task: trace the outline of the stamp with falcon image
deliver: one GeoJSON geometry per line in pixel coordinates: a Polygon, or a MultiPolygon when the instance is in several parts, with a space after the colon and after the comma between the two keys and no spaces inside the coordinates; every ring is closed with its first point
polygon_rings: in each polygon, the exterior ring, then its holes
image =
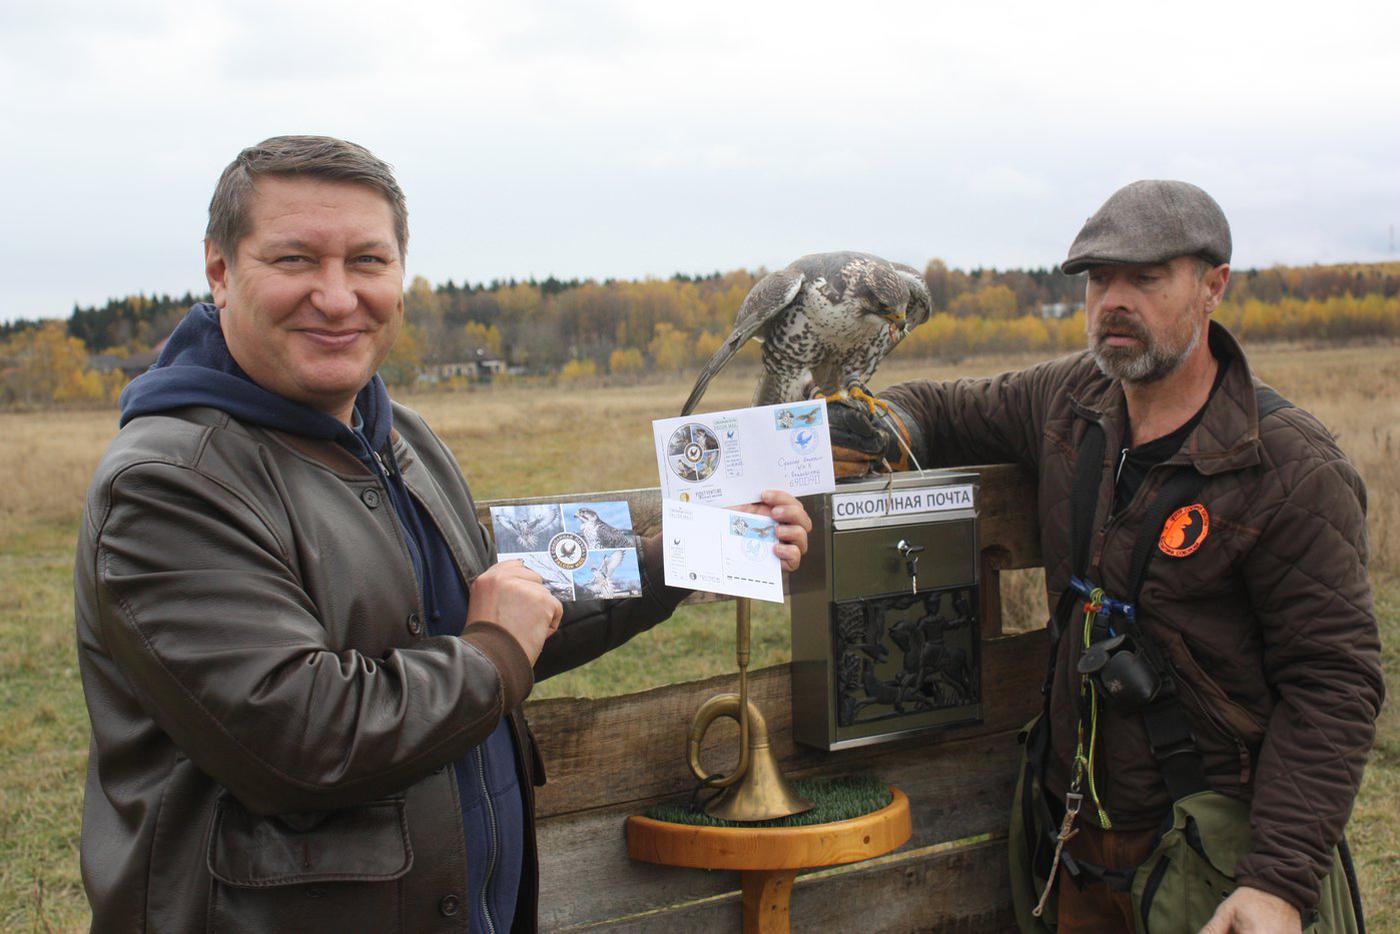
{"type": "Polygon", "coordinates": [[[500,553],[498,561],[520,560],[526,568],[539,574],[550,593],[562,602],[572,602],[577,598],[572,574],[558,567],[542,553],[500,553]]]}
{"type": "Polygon", "coordinates": [[[576,532],[582,536],[590,549],[627,548],[635,547],[628,504],[624,501],[590,503],[565,503],[562,507],[566,530],[576,532]]]}
{"type": "Polygon", "coordinates": [[[775,413],[775,425],[780,430],[816,426],[822,424],[825,412],[822,406],[815,404],[800,406],[783,407],[775,413]]]}
{"type": "Polygon", "coordinates": [[[542,551],[553,537],[565,528],[560,508],[554,504],[533,504],[529,505],[491,507],[491,517],[497,543],[498,553],[518,553],[542,551]]]}
{"type": "Polygon", "coordinates": [[[640,596],[642,592],[636,553],[634,549],[610,549],[591,552],[585,565],[572,572],[578,599],[620,599],[640,596]]]}

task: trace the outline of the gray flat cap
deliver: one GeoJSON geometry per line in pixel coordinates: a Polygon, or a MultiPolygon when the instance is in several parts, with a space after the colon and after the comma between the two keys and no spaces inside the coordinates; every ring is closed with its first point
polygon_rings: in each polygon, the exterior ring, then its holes
{"type": "Polygon", "coordinates": [[[1062,266],[1064,273],[1073,275],[1097,264],[1160,263],[1183,255],[1199,255],[1217,265],[1230,262],[1232,243],[1228,222],[1218,203],[1201,188],[1185,182],[1168,180],[1140,180],[1116,191],[1085,224],[1075,239],[1062,266]]]}

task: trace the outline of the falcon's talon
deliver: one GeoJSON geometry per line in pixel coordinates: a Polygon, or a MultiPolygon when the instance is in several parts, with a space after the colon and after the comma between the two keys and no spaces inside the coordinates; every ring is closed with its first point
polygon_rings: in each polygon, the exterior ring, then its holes
{"type": "Polygon", "coordinates": [[[850,394],[844,389],[829,393],[818,391],[813,393],[810,397],[812,399],[822,399],[829,405],[836,402],[847,402],[851,401],[850,394]]]}
{"type": "Polygon", "coordinates": [[[870,393],[865,387],[858,385],[851,385],[848,391],[849,398],[857,402],[862,403],[868,408],[869,415],[873,418],[877,416],[877,412],[888,414],[891,410],[891,404],[870,393]]]}

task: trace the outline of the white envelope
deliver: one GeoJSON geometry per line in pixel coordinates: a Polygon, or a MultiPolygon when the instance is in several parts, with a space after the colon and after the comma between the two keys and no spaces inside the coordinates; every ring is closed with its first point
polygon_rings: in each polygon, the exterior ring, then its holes
{"type": "Polygon", "coordinates": [[[652,423],[663,499],[723,506],[758,502],[764,489],[783,489],[797,496],[834,490],[835,483],[825,399],[806,402],[763,406],[657,420],[652,423]]]}
{"type": "Polygon", "coordinates": [[[694,503],[666,500],[662,502],[663,555],[666,585],[781,603],[783,599],[781,563],[773,551],[776,540],[776,525],[772,519],[694,503]]]}

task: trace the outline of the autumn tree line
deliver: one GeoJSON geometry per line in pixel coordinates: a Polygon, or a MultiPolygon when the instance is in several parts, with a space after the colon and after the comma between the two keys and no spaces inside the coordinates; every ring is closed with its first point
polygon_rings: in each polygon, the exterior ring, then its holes
{"type": "MultiPolygon", "coordinates": [[[[405,292],[406,326],[382,372],[390,384],[460,385],[462,377],[436,378],[461,361],[499,360],[517,377],[571,380],[695,371],[722,343],[746,294],[763,272],[741,271],[643,280],[507,280],[475,285],[414,279],[405,292]]],[[[75,307],[68,319],[0,324],[0,406],[113,401],[130,377],[119,365],[141,360],[171,332],[190,305],[208,296],[128,295],[94,307],[75,307]]],[[[1058,270],[953,269],[935,258],[923,270],[935,311],[929,321],[911,333],[895,353],[910,358],[954,360],[976,354],[1071,351],[1084,346],[1083,276],[1065,276],[1058,270]]],[[[1337,342],[1400,336],[1400,263],[1235,270],[1226,300],[1215,316],[1248,342],[1287,340],[1337,342]]],[[[757,360],[757,349],[751,345],[739,359],[757,360]]]]}

